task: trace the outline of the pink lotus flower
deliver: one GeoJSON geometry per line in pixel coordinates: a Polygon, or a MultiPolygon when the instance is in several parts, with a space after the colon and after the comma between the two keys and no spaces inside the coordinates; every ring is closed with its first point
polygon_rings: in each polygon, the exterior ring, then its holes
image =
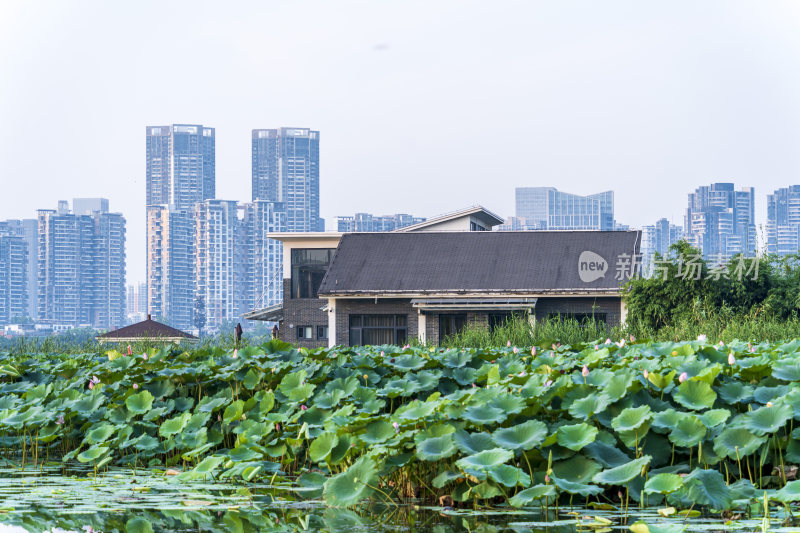
{"type": "Polygon", "coordinates": [[[133,384],[133,389],[136,390],[139,388],[138,384],[136,383],[133,384]]]}
{"type": "Polygon", "coordinates": [[[647,369],[646,368],[643,372],[643,375],[645,379],[648,379],[649,375],[649,373],[647,369]]]}
{"type": "Polygon", "coordinates": [[[94,375],[91,381],[96,384],[100,383],[100,381],[98,377],[94,375]]]}
{"type": "Polygon", "coordinates": [[[584,365],[581,371],[581,373],[584,378],[588,376],[590,372],[587,366],[585,365],[584,365]]]}
{"type": "Polygon", "coordinates": [[[756,352],[756,348],[755,347],[751,347],[750,350],[751,353],[755,353],[756,352]]]}
{"type": "Polygon", "coordinates": [[[301,410],[305,411],[306,410],[308,409],[306,405],[304,404],[302,405],[301,406],[301,410]]]}
{"type": "Polygon", "coordinates": [[[142,357],[143,357],[144,360],[148,360],[148,356],[147,353],[143,353],[142,357]]]}
{"type": "Polygon", "coordinates": [[[91,391],[94,387],[94,383],[90,381],[88,385],[88,387],[91,391]]]}
{"type": "Polygon", "coordinates": [[[235,349],[233,354],[232,357],[233,358],[235,359],[238,358],[238,349],[235,349]]]}
{"type": "Polygon", "coordinates": [[[410,344],[407,344],[404,346],[403,347],[404,350],[410,348],[410,344]]]}
{"type": "Polygon", "coordinates": [[[280,424],[277,424],[276,422],[275,427],[276,431],[280,431],[280,424]]]}
{"type": "Polygon", "coordinates": [[[472,383],[472,388],[477,388],[476,384],[474,383],[472,383]]]}
{"type": "Polygon", "coordinates": [[[395,422],[392,424],[397,434],[398,432],[399,434],[399,424],[396,422],[395,422]]]}
{"type": "Polygon", "coordinates": [[[515,354],[519,353],[519,349],[515,346],[513,349],[513,353],[515,354]]]}
{"type": "Polygon", "coordinates": [[[704,334],[700,334],[699,336],[698,334],[697,341],[704,343],[707,341],[707,336],[704,334]]]}
{"type": "Polygon", "coordinates": [[[623,347],[625,344],[625,339],[621,339],[617,344],[619,347],[623,347]]]}
{"type": "Polygon", "coordinates": [[[63,414],[62,416],[61,414],[57,419],[56,422],[57,425],[62,425],[65,423],[63,414]]]}
{"type": "Polygon", "coordinates": [[[724,346],[724,342],[723,341],[719,341],[719,346],[724,346]]]}
{"type": "Polygon", "coordinates": [[[599,345],[595,344],[597,345],[594,345],[594,349],[597,350],[599,350],[599,345]]]}
{"type": "Polygon", "coordinates": [[[510,347],[511,346],[511,342],[509,339],[507,342],[507,347],[510,347]]]}
{"type": "Polygon", "coordinates": [[[518,374],[519,377],[523,377],[527,374],[526,373],[524,370],[522,371],[518,374]]]}
{"type": "Polygon", "coordinates": [[[532,356],[536,356],[536,348],[534,345],[531,349],[531,354],[532,356]]]}
{"type": "Polygon", "coordinates": [[[128,345],[128,356],[131,356],[132,354],[132,350],[131,345],[128,345]]]}
{"type": "Polygon", "coordinates": [[[685,372],[684,372],[680,374],[679,378],[679,382],[681,383],[685,382],[688,378],[688,374],[685,372]]]}
{"type": "Polygon", "coordinates": [[[544,387],[549,388],[553,383],[553,381],[548,379],[548,380],[545,381],[544,386],[544,387]]]}
{"type": "Polygon", "coordinates": [[[730,352],[728,357],[728,361],[729,365],[734,365],[736,361],[735,358],[734,353],[732,352],[730,352]]]}
{"type": "Polygon", "coordinates": [[[552,344],[551,347],[552,350],[555,351],[557,350],[557,348],[556,344],[552,344]]]}
{"type": "Polygon", "coordinates": [[[630,341],[631,343],[635,342],[635,338],[631,333],[630,337],[630,341]]]}
{"type": "Polygon", "coordinates": [[[610,338],[607,338],[605,342],[605,344],[611,344],[612,342],[610,338]]]}

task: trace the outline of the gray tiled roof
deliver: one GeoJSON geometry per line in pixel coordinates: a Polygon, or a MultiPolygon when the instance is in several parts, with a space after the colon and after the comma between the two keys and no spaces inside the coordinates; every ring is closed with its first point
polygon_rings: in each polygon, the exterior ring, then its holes
{"type": "Polygon", "coordinates": [[[198,339],[197,337],[181,331],[172,327],[153,320],[149,318],[148,319],[119,329],[110,331],[97,337],[99,339],[132,338],[154,339],[163,338],[184,338],[190,340],[198,339]]]}
{"type": "Polygon", "coordinates": [[[623,282],[617,279],[618,261],[625,261],[638,253],[641,234],[637,231],[575,231],[525,232],[352,233],[343,236],[319,291],[321,295],[356,293],[394,293],[525,292],[537,293],[587,291],[617,291],[623,282]],[[605,275],[589,281],[582,280],[579,271],[579,258],[586,251],[600,255],[608,263],[605,275]]]}

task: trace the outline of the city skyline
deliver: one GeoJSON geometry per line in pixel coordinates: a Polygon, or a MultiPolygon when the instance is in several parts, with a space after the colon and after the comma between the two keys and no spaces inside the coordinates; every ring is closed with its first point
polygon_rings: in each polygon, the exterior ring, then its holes
{"type": "Polygon", "coordinates": [[[434,6],[414,1],[400,5],[243,3],[233,11],[202,3],[176,2],[168,6],[146,1],[131,10],[115,4],[96,4],[89,10],[58,2],[27,3],[10,0],[0,8],[0,42],[10,53],[0,56],[0,116],[0,177],[5,195],[0,200],[0,219],[30,218],[36,209],[69,197],[105,196],[129,221],[130,281],[144,281],[145,243],[143,128],[149,124],[201,122],[217,128],[217,199],[247,200],[251,186],[250,144],[252,128],[309,125],[321,132],[320,213],[333,228],[337,214],[360,212],[410,212],[422,217],[479,201],[505,217],[513,214],[513,187],[555,185],[580,196],[614,188],[617,220],[636,228],[652,223],[653,214],[682,222],[685,194],[699,183],[726,182],[756,186],[756,221],[766,221],[766,194],[799,181],[800,161],[794,146],[800,134],[800,75],[785,67],[800,60],[800,34],[795,30],[800,6],[790,3],[755,5],[740,1],[654,5],[627,2],[579,3],[576,9],[560,4],[440,2],[434,6]],[[181,62],[157,61],[164,43],[142,37],[144,28],[153,35],[171,35],[181,62]],[[44,131],[60,140],[47,143],[47,157],[40,156],[44,131]]]}

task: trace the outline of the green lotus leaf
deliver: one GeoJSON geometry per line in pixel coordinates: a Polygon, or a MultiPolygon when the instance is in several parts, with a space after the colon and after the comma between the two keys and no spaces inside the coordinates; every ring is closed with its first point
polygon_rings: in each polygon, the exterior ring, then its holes
{"type": "Polygon", "coordinates": [[[418,444],[429,438],[440,437],[453,434],[456,430],[454,426],[448,423],[438,423],[429,426],[425,429],[416,433],[414,436],[415,443],[418,444]]]}
{"type": "Polygon", "coordinates": [[[591,481],[594,475],[602,470],[602,466],[597,462],[580,454],[563,461],[557,461],[552,464],[552,468],[553,474],[560,478],[573,482],[586,483],[591,481]]]}
{"type": "Polygon", "coordinates": [[[210,413],[229,402],[230,400],[225,398],[219,397],[213,398],[209,397],[205,397],[198,403],[196,411],[210,413]]]}
{"type": "Polygon", "coordinates": [[[653,416],[652,425],[655,428],[667,430],[671,430],[678,422],[682,418],[687,414],[673,409],[667,409],[657,413],[653,416]]]}
{"type": "Polygon", "coordinates": [[[597,440],[587,446],[581,451],[588,457],[597,461],[605,467],[610,468],[625,464],[632,459],[615,446],[613,446],[597,440]]]}
{"type": "Polygon", "coordinates": [[[328,457],[330,453],[336,446],[339,440],[338,436],[334,433],[326,432],[314,439],[309,447],[309,458],[313,461],[318,463],[324,461],[328,457]]]}
{"type": "Polygon", "coordinates": [[[783,404],[777,404],[770,406],[765,406],[750,412],[744,415],[745,422],[745,426],[757,436],[774,433],[784,426],[794,415],[793,410],[789,405],[783,404]]]}
{"type": "Polygon", "coordinates": [[[557,440],[558,444],[574,451],[579,451],[584,447],[594,441],[598,432],[597,428],[584,423],[569,425],[559,427],[557,431],[557,440]]]}
{"type": "Polygon", "coordinates": [[[476,370],[470,367],[464,367],[462,368],[457,368],[452,371],[452,377],[459,385],[466,386],[476,381],[476,370]]]}
{"type": "Polygon", "coordinates": [[[541,444],[547,435],[547,426],[543,423],[537,420],[529,420],[529,421],[507,428],[498,429],[492,435],[493,440],[497,445],[510,450],[529,450],[541,444]]]}
{"type": "Polygon", "coordinates": [[[327,478],[324,475],[317,472],[306,472],[297,478],[297,487],[293,488],[293,490],[299,493],[302,498],[309,499],[318,499],[322,497],[323,489],[324,484],[327,478]]]}
{"type": "Polygon", "coordinates": [[[418,420],[423,419],[431,415],[436,408],[438,404],[431,402],[422,402],[418,400],[415,400],[396,410],[395,414],[400,418],[407,420],[418,420]]]}
{"type": "Polygon", "coordinates": [[[711,407],[718,396],[707,382],[695,380],[689,380],[680,384],[676,391],[672,394],[676,401],[685,407],[695,410],[703,410],[711,407]]]}
{"type": "Polygon", "coordinates": [[[453,368],[459,368],[463,367],[472,360],[473,356],[465,351],[456,352],[450,351],[443,356],[441,360],[442,364],[448,367],[453,368]]]}
{"type": "Polygon", "coordinates": [[[133,517],[126,522],[125,529],[126,533],[154,533],[154,531],[151,522],[145,518],[141,517],[133,517]]]}
{"type": "Polygon", "coordinates": [[[603,393],[607,395],[613,403],[625,396],[634,379],[633,375],[623,370],[619,370],[614,375],[609,382],[607,386],[603,388],[603,393]]]}
{"type": "Polygon", "coordinates": [[[244,406],[244,401],[240,400],[237,400],[228,405],[225,410],[222,418],[225,424],[231,424],[232,422],[241,420],[243,414],[244,406]]]}
{"type": "Polygon", "coordinates": [[[800,501],[800,480],[789,481],[782,489],[777,491],[772,497],[784,503],[790,503],[800,501]]]}
{"type": "Polygon", "coordinates": [[[688,526],[680,523],[665,523],[649,524],[642,521],[637,521],[629,527],[629,528],[632,533],[682,533],[686,530],[688,526]]]}
{"type": "Polygon", "coordinates": [[[495,485],[487,481],[483,481],[469,489],[470,498],[489,499],[495,498],[503,495],[503,492],[495,485]]]}
{"type": "Polygon", "coordinates": [[[731,414],[729,410],[725,409],[714,409],[707,411],[699,417],[708,428],[713,428],[727,421],[731,414]]]}
{"type": "Polygon", "coordinates": [[[772,366],[772,376],[777,379],[792,382],[800,381],[800,360],[794,359],[785,359],[774,362],[772,366]]]}
{"type": "Polygon", "coordinates": [[[733,381],[721,385],[718,389],[720,398],[729,404],[742,403],[746,403],[752,398],[754,390],[752,386],[743,383],[739,381],[733,381]]]}
{"type": "Polygon", "coordinates": [[[90,444],[96,444],[101,443],[107,440],[116,430],[116,428],[109,424],[105,423],[100,425],[89,431],[86,435],[86,441],[90,444]]]}
{"type": "Polygon", "coordinates": [[[145,390],[130,396],[125,400],[125,404],[129,412],[135,415],[140,415],[146,413],[151,409],[154,398],[152,394],[149,391],[145,390]]]}
{"type": "Polygon", "coordinates": [[[612,419],[611,424],[616,431],[632,431],[637,429],[642,426],[645,422],[649,421],[652,416],[650,407],[647,405],[641,405],[643,406],[632,408],[627,408],[622,410],[619,415],[612,419]]]}
{"type": "Polygon", "coordinates": [[[346,457],[351,447],[352,441],[348,435],[340,435],[338,444],[331,450],[330,456],[327,462],[331,465],[337,465],[346,457]]]}
{"type": "Polygon", "coordinates": [[[690,448],[698,445],[704,438],[707,432],[706,427],[698,417],[693,415],[685,415],[679,419],[676,425],[668,435],[669,440],[679,446],[690,448]]]}
{"type": "Polygon", "coordinates": [[[644,491],[649,494],[653,493],[668,494],[675,492],[683,486],[683,482],[680,475],[669,473],[660,473],[648,479],[644,486],[644,491]]]}
{"type": "Polygon", "coordinates": [[[345,391],[338,389],[329,392],[327,391],[314,395],[314,406],[323,409],[331,409],[337,406],[345,396],[345,391]]]}
{"type": "Polygon", "coordinates": [[[724,510],[730,507],[732,500],[732,494],[730,489],[726,483],[723,475],[719,472],[715,470],[706,470],[696,469],[691,473],[683,478],[684,485],[688,499],[696,504],[710,507],[717,510],[724,510]]]}
{"type": "Polygon", "coordinates": [[[253,390],[261,381],[263,374],[255,369],[251,368],[245,375],[244,380],[243,378],[242,383],[247,390],[253,390]]]}
{"type": "Polygon", "coordinates": [[[664,389],[668,386],[672,384],[676,373],[674,370],[665,375],[660,374],[655,372],[648,372],[648,381],[652,384],[659,389],[664,389]]]}
{"type": "Polygon", "coordinates": [[[501,394],[492,399],[489,404],[492,407],[499,409],[505,413],[518,414],[527,406],[524,399],[510,394],[501,394]]]}
{"type": "Polygon", "coordinates": [[[503,422],[508,416],[503,410],[486,404],[482,404],[480,405],[471,405],[465,410],[462,416],[465,419],[477,425],[498,424],[503,422]]]}
{"type": "Polygon", "coordinates": [[[417,449],[416,456],[422,460],[429,461],[437,461],[451,456],[457,451],[452,434],[447,434],[439,437],[430,437],[417,444],[417,449]]]}
{"type": "Polygon", "coordinates": [[[463,430],[459,430],[454,433],[454,440],[456,445],[461,452],[468,455],[472,455],[487,450],[494,448],[496,445],[492,437],[489,433],[470,433],[463,430]]]}
{"type": "Polygon", "coordinates": [[[374,460],[367,456],[362,456],[345,471],[329,478],[323,485],[323,498],[330,507],[346,507],[354,505],[360,501],[369,497],[374,491],[379,479],[377,469],[374,460]]]}
{"type": "Polygon", "coordinates": [[[226,461],[225,457],[217,456],[209,456],[202,460],[192,471],[193,473],[203,475],[208,474],[212,472],[218,468],[222,463],[226,461]]]}
{"type": "Polygon", "coordinates": [[[287,374],[281,381],[277,389],[291,401],[300,403],[306,401],[314,390],[315,385],[306,382],[307,373],[304,369],[299,371],[287,374]]]}
{"type": "Polygon", "coordinates": [[[390,366],[392,366],[400,370],[407,371],[417,370],[422,368],[427,364],[426,360],[418,356],[411,354],[403,354],[388,359],[384,359],[384,363],[390,366]]]}
{"type": "Polygon", "coordinates": [[[604,492],[602,488],[595,485],[574,482],[552,475],[551,479],[556,487],[560,490],[572,494],[577,494],[586,497],[595,495],[604,492]]]}
{"type": "Polygon", "coordinates": [[[502,464],[491,468],[487,470],[488,476],[490,479],[503,486],[511,488],[520,485],[526,487],[530,485],[531,479],[529,474],[514,466],[502,464]]]}
{"type": "Polygon", "coordinates": [[[484,470],[505,463],[511,459],[514,454],[508,450],[501,448],[495,448],[483,451],[463,458],[457,461],[455,465],[464,470],[484,470]]]}
{"type": "Polygon", "coordinates": [[[240,463],[254,461],[263,458],[263,453],[244,445],[236,447],[228,452],[227,458],[235,462],[240,463]]]}
{"type": "Polygon", "coordinates": [[[734,460],[738,459],[742,459],[754,452],[763,444],[765,439],[760,438],[745,428],[725,428],[715,440],[713,449],[716,454],[721,457],[727,457],[734,460]]]}
{"type": "Polygon", "coordinates": [[[593,482],[609,485],[624,485],[642,473],[642,469],[650,464],[651,456],[646,455],[638,459],[633,460],[626,464],[613,468],[605,470],[597,474],[593,478],[593,482]]]}
{"type": "Polygon", "coordinates": [[[159,435],[166,438],[181,432],[185,428],[191,417],[191,413],[185,411],[183,414],[164,421],[159,428],[159,435]]]}
{"type": "Polygon", "coordinates": [[[369,444],[378,444],[384,442],[394,436],[396,432],[392,424],[386,421],[378,420],[367,425],[364,433],[359,436],[363,441],[369,444]]]}
{"type": "Polygon", "coordinates": [[[755,389],[753,393],[753,398],[759,403],[764,404],[776,402],[780,399],[787,397],[793,390],[789,385],[780,385],[778,386],[760,386],[755,389]]]}
{"type": "Polygon", "coordinates": [[[158,449],[160,446],[159,440],[154,437],[149,435],[142,435],[134,445],[135,449],[146,452],[151,451],[158,449]]]}
{"type": "Polygon", "coordinates": [[[94,461],[109,451],[109,447],[105,446],[94,445],[83,452],[77,455],[78,461],[85,463],[85,462],[94,461]]]}
{"type": "Polygon", "coordinates": [[[464,474],[460,472],[447,470],[438,475],[433,479],[432,484],[435,488],[442,488],[448,484],[458,479],[463,478],[464,474]]]}
{"type": "Polygon", "coordinates": [[[552,498],[556,496],[556,491],[554,485],[537,485],[524,490],[518,493],[509,500],[509,503],[514,507],[522,507],[531,503],[534,501],[546,498],[552,498]]]}
{"type": "Polygon", "coordinates": [[[578,419],[587,420],[595,414],[603,412],[612,401],[606,394],[595,394],[573,401],[569,408],[570,415],[578,419]]]}

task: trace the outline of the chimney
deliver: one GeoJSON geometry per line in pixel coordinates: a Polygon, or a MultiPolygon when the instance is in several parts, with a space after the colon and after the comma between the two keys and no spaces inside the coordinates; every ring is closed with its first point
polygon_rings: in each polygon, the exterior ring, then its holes
{"type": "Polygon", "coordinates": [[[148,313],[147,318],[148,321],[151,320],[151,315],[149,314],[148,313]]]}

